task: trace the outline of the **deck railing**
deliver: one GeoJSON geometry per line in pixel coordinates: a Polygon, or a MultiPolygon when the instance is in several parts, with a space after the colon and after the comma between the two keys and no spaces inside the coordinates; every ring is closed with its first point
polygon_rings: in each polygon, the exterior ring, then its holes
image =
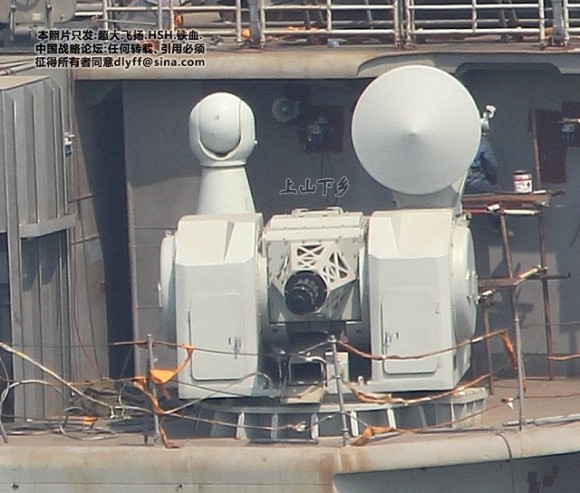
{"type": "Polygon", "coordinates": [[[102,0],[98,16],[92,17],[106,29],[175,29],[181,27],[196,29],[202,36],[218,38],[233,37],[238,44],[246,43],[263,45],[271,40],[283,38],[330,44],[350,39],[377,41],[402,47],[430,41],[475,39],[486,36],[503,41],[523,41],[536,42],[542,46],[549,44],[566,45],[572,37],[580,35],[580,0],[445,0],[219,0],[208,3],[179,5],[180,0],[141,0],[140,4],[120,5],[119,0],[102,0]]]}
{"type": "Polygon", "coordinates": [[[564,20],[566,27],[566,41],[571,37],[580,35],[580,0],[563,0],[564,5],[563,12],[565,17],[564,20]]]}
{"type": "Polygon", "coordinates": [[[406,39],[407,43],[411,43],[420,36],[447,36],[445,37],[496,35],[505,39],[513,38],[520,39],[527,37],[538,40],[542,44],[546,42],[546,11],[543,0],[539,0],[535,3],[529,2],[524,3],[508,0],[473,0],[468,2],[462,1],[449,2],[444,4],[435,0],[405,0],[406,23],[405,28],[406,39]]]}

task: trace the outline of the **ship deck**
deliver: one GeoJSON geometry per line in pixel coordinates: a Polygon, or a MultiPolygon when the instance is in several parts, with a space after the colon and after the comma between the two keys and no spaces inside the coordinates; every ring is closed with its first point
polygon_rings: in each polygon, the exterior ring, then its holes
{"type": "MultiPolygon", "coordinates": [[[[529,491],[545,491],[529,489],[531,477],[557,487],[553,491],[573,491],[578,479],[577,469],[573,465],[580,455],[580,381],[575,379],[529,379],[526,383],[523,426],[520,431],[516,380],[504,379],[495,382],[495,394],[488,397],[480,426],[472,428],[447,428],[416,430],[398,430],[374,436],[362,446],[343,445],[340,437],[321,439],[319,443],[256,443],[228,438],[193,438],[191,421],[177,419],[163,425],[176,449],[167,449],[161,441],[144,443],[143,434],[135,431],[108,434],[45,432],[37,428],[21,429],[16,434],[9,433],[8,442],[0,446],[0,485],[23,491],[39,491],[47,486],[53,491],[94,491],[113,491],[121,486],[130,491],[179,491],[196,485],[199,491],[382,491],[376,486],[384,481],[407,488],[396,491],[463,491],[459,489],[444,490],[450,477],[455,477],[455,485],[462,483],[462,471],[471,475],[471,491],[529,491]]],[[[97,424],[107,428],[107,422],[97,424]]]]}

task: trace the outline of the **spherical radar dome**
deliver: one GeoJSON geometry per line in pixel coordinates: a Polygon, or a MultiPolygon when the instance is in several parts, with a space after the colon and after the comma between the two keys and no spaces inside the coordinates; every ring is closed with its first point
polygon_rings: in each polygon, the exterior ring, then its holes
{"type": "Polygon", "coordinates": [[[466,88],[455,78],[443,71],[428,66],[406,66],[391,70],[374,80],[365,90],[358,101],[353,115],[352,136],[355,151],[364,168],[376,181],[397,192],[415,195],[422,195],[437,192],[451,185],[461,178],[469,167],[477,152],[481,136],[481,122],[477,106],[466,88]]]}
{"type": "Polygon", "coordinates": [[[191,148],[203,167],[227,167],[244,165],[255,145],[255,130],[254,115],[248,104],[234,94],[218,92],[205,97],[194,106],[189,116],[189,132],[191,148]]]}

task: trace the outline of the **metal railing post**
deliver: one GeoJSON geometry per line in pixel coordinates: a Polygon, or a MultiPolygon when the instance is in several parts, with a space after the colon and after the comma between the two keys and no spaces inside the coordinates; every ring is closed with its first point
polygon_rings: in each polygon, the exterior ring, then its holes
{"type": "Polygon", "coordinates": [[[174,31],[176,27],[175,22],[175,18],[173,5],[173,1],[170,0],[168,5],[169,11],[168,9],[169,15],[169,30],[174,31]]]}
{"type": "Polygon", "coordinates": [[[327,29],[329,33],[331,33],[333,28],[332,9],[332,0],[326,0],[326,19],[327,29]]]}
{"type": "Polygon", "coordinates": [[[258,4],[258,22],[260,37],[260,46],[264,47],[265,43],[266,19],[265,7],[263,0],[257,0],[258,4]]]}
{"type": "Polygon", "coordinates": [[[157,29],[162,31],[163,27],[163,6],[162,4],[163,0],[157,0],[157,29]]]}
{"type": "Polygon", "coordinates": [[[108,13],[108,0],[102,0],[102,6],[103,26],[104,30],[109,30],[108,13]]]}
{"type": "Polygon", "coordinates": [[[236,12],[235,10],[236,42],[238,46],[243,45],[242,28],[242,5],[241,0],[236,0],[235,2],[236,12]]]}
{"type": "Polygon", "coordinates": [[[539,38],[540,46],[544,47],[546,38],[545,31],[545,15],[544,0],[538,0],[538,6],[539,28],[539,38]]]}
{"type": "Polygon", "coordinates": [[[567,45],[569,42],[570,37],[569,30],[570,24],[569,26],[570,21],[569,10],[569,5],[568,0],[563,0],[562,5],[563,5],[564,33],[564,43],[567,45]]]}
{"type": "MultiPolygon", "coordinates": [[[[147,334],[147,348],[148,352],[147,367],[147,380],[148,390],[150,391],[154,398],[157,398],[157,391],[154,384],[151,379],[152,370],[154,369],[155,365],[155,358],[153,350],[153,339],[151,334],[147,334]]],[[[156,444],[161,435],[160,430],[160,424],[159,417],[157,413],[153,412],[153,419],[154,431],[153,440],[156,444]]],[[[148,423],[144,425],[147,427],[148,423]]],[[[146,435],[146,441],[148,436],[146,435]]]]}
{"type": "Polygon", "coordinates": [[[403,0],[404,4],[403,16],[403,20],[405,28],[404,31],[405,45],[410,47],[412,38],[411,39],[412,34],[411,34],[414,29],[414,21],[413,23],[414,15],[414,10],[412,10],[411,4],[414,0],[403,0]]]}
{"type": "Polygon", "coordinates": [[[46,0],[46,13],[47,25],[50,30],[54,27],[53,12],[54,13],[52,2],[51,0],[46,0]]]}
{"type": "Polygon", "coordinates": [[[336,384],[341,418],[343,446],[347,445],[350,437],[347,419],[347,415],[344,403],[344,397],[342,387],[339,364],[338,365],[337,344],[337,340],[335,335],[330,335],[328,342],[331,344],[334,370],[334,377],[336,384]]]}

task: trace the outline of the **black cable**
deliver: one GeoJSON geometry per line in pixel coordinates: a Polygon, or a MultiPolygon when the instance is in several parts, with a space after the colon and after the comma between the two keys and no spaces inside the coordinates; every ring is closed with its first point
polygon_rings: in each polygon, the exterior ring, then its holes
{"type": "Polygon", "coordinates": [[[568,246],[568,247],[572,247],[574,244],[577,238],[580,233],[580,223],[579,223],[575,233],[572,240],[571,241],[568,246]]]}
{"type": "Polygon", "coordinates": [[[516,493],[515,476],[513,461],[513,455],[510,443],[500,430],[494,433],[501,438],[504,442],[506,446],[508,453],[509,457],[510,471],[512,487],[512,493],[516,493]]]}

